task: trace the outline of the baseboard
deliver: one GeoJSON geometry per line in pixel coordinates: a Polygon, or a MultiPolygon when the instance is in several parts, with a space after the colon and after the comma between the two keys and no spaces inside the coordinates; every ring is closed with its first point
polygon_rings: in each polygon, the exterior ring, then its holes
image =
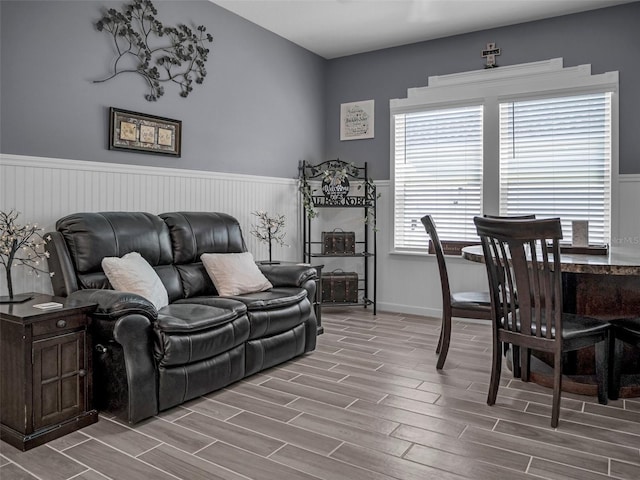
{"type": "MultiPolygon", "coordinates": [[[[377,302],[377,309],[381,311],[393,313],[408,314],[415,315],[438,318],[441,318],[443,310],[435,308],[419,307],[415,306],[395,304],[384,302],[377,302]]],[[[463,318],[459,317],[453,317],[452,319],[456,321],[474,324],[488,324],[487,320],[463,318]]]]}

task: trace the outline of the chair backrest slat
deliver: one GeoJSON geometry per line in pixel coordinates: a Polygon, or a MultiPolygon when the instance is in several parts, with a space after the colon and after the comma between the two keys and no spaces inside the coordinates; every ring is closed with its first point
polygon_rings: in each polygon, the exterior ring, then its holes
{"type": "Polygon", "coordinates": [[[562,233],[559,219],[532,220],[528,219],[499,219],[476,217],[474,220],[482,243],[492,297],[492,307],[494,315],[494,324],[498,328],[540,338],[559,339],[561,330],[562,296],[559,245],[562,233]]]}

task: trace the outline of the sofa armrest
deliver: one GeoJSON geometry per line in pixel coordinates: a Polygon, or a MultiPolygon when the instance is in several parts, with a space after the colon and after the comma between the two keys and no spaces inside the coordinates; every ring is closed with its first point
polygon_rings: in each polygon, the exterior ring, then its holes
{"type": "Polygon", "coordinates": [[[133,424],[157,414],[159,409],[157,392],[158,388],[157,373],[153,352],[152,326],[147,317],[137,314],[127,314],[116,321],[113,333],[115,340],[122,349],[124,363],[126,375],[126,391],[122,392],[122,403],[120,408],[116,409],[122,412],[124,419],[133,424]]]}
{"type": "MultiPolygon", "coordinates": [[[[318,277],[317,271],[315,267],[304,265],[263,264],[258,267],[274,287],[296,287],[305,289],[307,292],[307,298],[313,307],[316,297],[316,292],[318,277]]],[[[310,323],[307,329],[308,333],[313,329],[313,342],[308,340],[309,349],[315,348],[316,320],[315,308],[311,308],[310,323]]]]}
{"type": "Polygon", "coordinates": [[[136,294],[111,290],[86,289],[77,291],[68,296],[71,301],[75,300],[95,303],[99,305],[92,314],[91,330],[95,346],[94,361],[94,373],[98,404],[101,408],[112,412],[130,423],[135,423],[158,413],[157,393],[157,382],[153,349],[154,338],[152,324],[157,318],[157,312],[154,306],[146,299],[136,294]]]}
{"type": "Polygon", "coordinates": [[[261,271],[274,287],[302,287],[310,280],[316,281],[317,277],[317,272],[314,267],[302,265],[296,265],[267,264],[258,266],[261,271]]]}
{"type": "Polygon", "coordinates": [[[127,315],[136,314],[141,315],[148,318],[151,323],[156,320],[158,314],[154,305],[142,296],[133,293],[102,289],[85,289],[76,291],[70,294],[68,298],[72,300],[94,303],[98,305],[96,309],[91,315],[94,318],[109,323],[127,315]]]}
{"type": "Polygon", "coordinates": [[[130,423],[136,423],[158,413],[158,401],[157,394],[158,382],[153,350],[154,337],[151,321],[145,316],[135,313],[124,315],[115,320],[98,318],[92,322],[94,347],[94,398],[97,408],[108,411],[130,423]]]}

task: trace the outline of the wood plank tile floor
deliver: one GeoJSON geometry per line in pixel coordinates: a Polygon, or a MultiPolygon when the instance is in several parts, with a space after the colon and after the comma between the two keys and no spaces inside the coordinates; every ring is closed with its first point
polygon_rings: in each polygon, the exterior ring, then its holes
{"type": "Polygon", "coordinates": [[[324,309],[325,334],[319,337],[317,351],[165,412],[133,427],[102,413],[98,423],[24,453],[0,441],[0,479],[98,480],[177,479],[247,480],[344,479],[354,480],[411,479],[640,479],[640,399],[619,400],[602,407],[595,398],[564,394],[559,429],[550,429],[550,389],[512,379],[505,368],[496,406],[486,406],[490,359],[490,327],[486,324],[455,322],[449,358],[442,373],[435,370],[439,319],[384,313],[374,316],[364,309],[324,309]]]}

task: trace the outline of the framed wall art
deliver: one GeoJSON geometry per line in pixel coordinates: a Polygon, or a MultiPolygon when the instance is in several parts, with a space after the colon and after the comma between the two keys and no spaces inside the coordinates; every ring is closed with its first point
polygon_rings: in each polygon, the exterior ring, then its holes
{"type": "Polygon", "coordinates": [[[181,139],[182,121],[118,109],[111,107],[109,111],[109,150],[124,150],[145,153],[169,155],[177,157],[181,157],[181,139]]]}
{"type": "Polygon", "coordinates": [[[365,100],[367,101],[354,102],[341,104],[340,113],[340,141],[350,140],[374,138],[374,100],[365,100]]]}

